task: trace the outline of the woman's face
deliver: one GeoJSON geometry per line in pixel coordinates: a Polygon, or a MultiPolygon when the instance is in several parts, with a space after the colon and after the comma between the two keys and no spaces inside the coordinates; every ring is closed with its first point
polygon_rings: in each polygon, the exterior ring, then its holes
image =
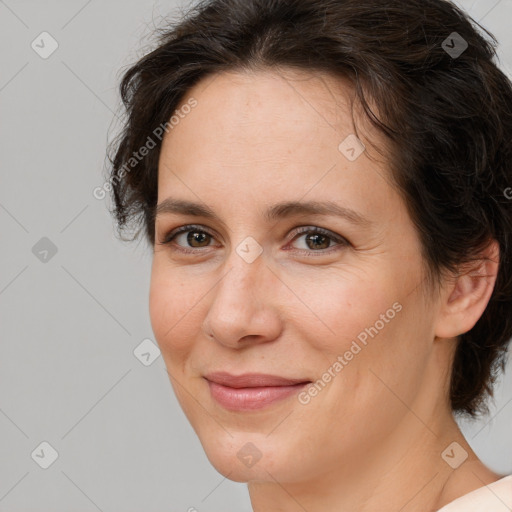
{"type": "Polygon", "coordinates": [[[386,165],[369,159],[370,140],[378,141],[378,134],[355,117],[366,152],[357,143],[346,96],[349,86],[340,80],[289,71],[284,72],[222,73],[204,80],[191,89],[182,104],[194,97],[194,107],[182,109],[180,118],[164,139],[159,163],[158,204],[171,200],[195,203],[198,208],[161,208],[156,221],[156,239],[150,289],[150,319],[179,402],[199,438],[211,463],[223,474],[236,481],[259,480],[289,482],[315,478],[333,471],[350,471],[367,461],[404,428],[427,429],[410,415],[428,417],[441,399],[445,366],[434,361],[436,302],[428,299],[418,237],[403,202],[391,183],[386,165]],[[312,383],[280,388],[270,381],[238,382],[239,386],[266,384],[266,389],[238,390],[207,381],[215,371],[234,375],[263,374],[312,383]],[[166,244],[159,244],[181,227],[193,224],[166,244]]]}

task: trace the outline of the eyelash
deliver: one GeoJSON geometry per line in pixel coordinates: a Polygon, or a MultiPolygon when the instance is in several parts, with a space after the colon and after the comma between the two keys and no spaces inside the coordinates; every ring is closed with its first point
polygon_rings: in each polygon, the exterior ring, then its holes
{"type": "MultiPolygon", "coordinates": [[[[300,237],[296,235],[313,234],[319,234],[327,237],[338,244],[337,246],[327,248],[316,251],[303,249],[296,249],[299,253],[314,257],[316,253],[323,255],[330,253],[343,247],[349,246],[351,244],[346,239],[332,232],[322,228],[310,226],[299,227],[290,243],[300,237]]],[[[179,234],[193,231],[199,233],[203,233],[208,235],[213,238],[215,237],[211,232],[197,225],[185,225],[170,232],[164,236],[163,240],[158,242],[159,245],[167,245],[171,246],[172,242],[179,234]]],[[[203,251],[207,248],[185,248],[176,244],[172,249],[188,254],[198,254],[198,251],[203,251]]]]}

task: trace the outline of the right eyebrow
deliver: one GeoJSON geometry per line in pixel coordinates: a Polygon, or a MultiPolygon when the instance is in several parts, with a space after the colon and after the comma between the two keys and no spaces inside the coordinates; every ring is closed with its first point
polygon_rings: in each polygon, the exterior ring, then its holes
{"type": "Polygon", "coordinates": [[[224,224],[220,218],[208,207],[204,205],[186,200],[170,198],[166,198],[155,207],[153,214],[154,219],[164,214],[179,214],[200,217],[205,217],[216,221],[222,224],[224,224]]]}

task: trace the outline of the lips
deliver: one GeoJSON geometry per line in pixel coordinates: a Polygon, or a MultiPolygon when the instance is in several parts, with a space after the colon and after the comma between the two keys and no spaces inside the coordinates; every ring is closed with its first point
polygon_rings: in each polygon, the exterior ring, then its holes
{"type": "Polygon", "coordinates": [[[225,372],[215,372],[205,376],[206,379],[212,382],[233,388],[269,387],[291,386],[312,381],[305,379],[292,379],[265,374],[246,374],[238,376],[235,376],[225,372]]]}
{"type": "Polygon", "coordinates": [[[247,374],[236,376],[223,372],[217,372],[204,376],[208,383],[211,396],[215,401],[226,409],[232,411],[249,411],[264,408],[277,401],[283,400],[297,393],[311,381],[300,379],[294,379],[264,374],[247,374]]]}

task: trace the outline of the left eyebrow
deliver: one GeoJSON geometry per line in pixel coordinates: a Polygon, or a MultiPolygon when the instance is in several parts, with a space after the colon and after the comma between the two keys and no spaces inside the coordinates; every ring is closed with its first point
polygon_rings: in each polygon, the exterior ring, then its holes
{"type": "Polygon", "coordinates": [[[279,203],[272,206],[265,212],[265,218],[270,222],[282,218],[301,215],[318,215],[342,217],[352,223],[361,227],[370,227],[374,223],[354,210],[337,204],[337,203],[330,201],[323,202],[315,201],[302,202],[298,201],[288,201],[290,202],[279,203]]]}
{"type": "MultiPolygon", "coordinates": [[[[265,220],[270,223],[279,219],[302,215],[312,215],[335,216],[343,218],[358,226],[368,228],[374,223],[354,210],[341,206],[334,202],[330,201],[323,202],[315,201],[301,202],[303,201],[289,201],[275,204],[271,206],[265,211],[264,216],[265,220]]],[[[166,213],[170,213],[209,218],[223,224],[224,224],[215,212],[205,205],[185,200],[170,198],[166,198],[155,207],[154,214],[154,218],[166,213]]]]}

